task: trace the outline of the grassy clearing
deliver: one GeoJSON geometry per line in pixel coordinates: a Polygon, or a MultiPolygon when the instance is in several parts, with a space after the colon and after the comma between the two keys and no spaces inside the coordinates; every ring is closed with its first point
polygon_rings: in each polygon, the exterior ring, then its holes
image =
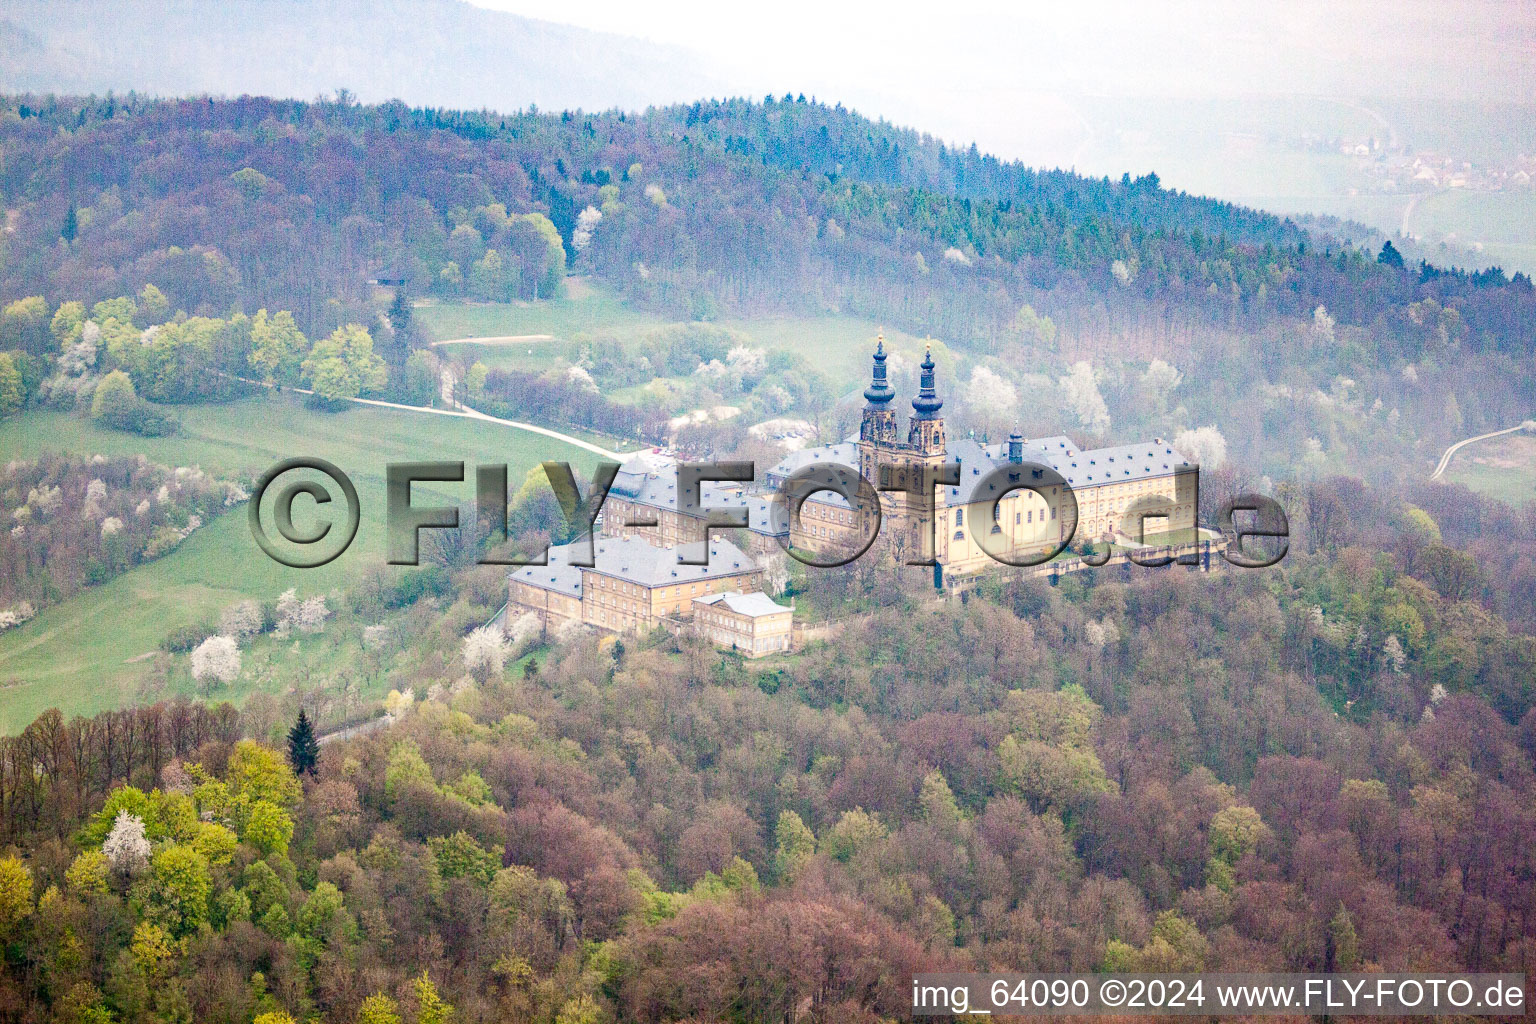
{"type": "Polygon", "coordinates": [[[432,302],[416,306],[414,316],[436,340],[547,333],[563,339],[584,332],[632,325],[645,326],[659,322],[624,305],[620,299],[603,290],[593,287],[578,286],[570,289],[568,297],[552,300],[510,303],[432,302]]]}
{"type": "Polygon", "coordinates": [[[1505,501],[1517,507],[1536,500],[1536,437],[1518,433],[1469,445],[1457,453],[1447,470],[1446,477],[1484,495],[1505,501]]]}
{"type": "MultiPolygon", "coordinates": [[[[13,459],[49,452],[144,456],[169,465],[196,465],[225,476],[256,476],[281,458],[310,454],[333,461],[353,478],[363,511],[358,535],[348,552],[323,569],[289,569],[267,558],[250,537],[245,506],[233,509],[192,535],[174,552],[46,610],[25,626],[0,636],[0,731],[12,732],[52,705],[71,713],[89,713],[125,703],[153,671],[154,657],[134,660],[155,650],[171,629],[215,617],[224,606],[243,598],[270,599],[291,587],[303,594],[327,593],[366,567],[382,564],[385,550],[385,465],[392,461],[465,460],[467,476],[475,464],[505,462],[514,482],[542,459],[561,459],[586,468],[595,457],[563,443],[492,424],[388,409],[357,407],[336,415],[310,411],[295,398],[284,396],[184,409],[180,436],[150,439],[99,429],[85,420],[59,413],[31,412],[0,425],[0,450],[13,459]]],[[[462,484],[414,487],[418,505],[472,501],[473,481],[462,484]]],[[[302,502],[295,505],[295,522],[309,515],[302,502]]],[[[241,699],[243,681],[226,694],[241,699]]]]}
{"type": "MultiPolygon", "coordinates": [[[[434,304],[417,306],[415,316],[436,339],[549,334],[552,340],[514,343],[454,345],[450,351],[468,361],[482,361],[489,367],[540,373],[573,354],[569,343],[580,334],[605,334],[623,343],[635,342],[651,331],[671,323],[633,310],[597,285],[585,284],[570,298],[538,303],[488,304],[434,304]]],[[[718,325],[742,333],[751,345],[771,351],[786,350],[805,356],[818,370],[829,375],[840,390],[862,386],[868,373],[871,340],[882,327],[870,320],[846,316],[774,316],[721,320],[718,325]]],[[[676,393],[686,390],[678,378],[659,378],[645,385],[618,390],[609,396],[619,401],[659,401],[667,407],[676,393]]],[[[887,348],[899,358],[915,363],[922,358],[923,339],[886,327],[887,348]]]]}
{"type": "Polygon", "coordinates": [[[1410,226],[1415,233],[1434,239],[1450,236],[1460,245],[1481,244],[1483,256],[1508,270],[1536,271],[1536,191],[1526,190],[1504,192],[1478,192],[1451,190],[1427,197],[1417,205],[1412,215],[1410,226]]]}

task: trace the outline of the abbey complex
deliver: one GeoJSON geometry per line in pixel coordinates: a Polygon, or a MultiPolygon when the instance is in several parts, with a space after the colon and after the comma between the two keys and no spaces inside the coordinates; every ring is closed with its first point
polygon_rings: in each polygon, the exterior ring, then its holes
{"type": "Polygon", "coordinates": [[[623,464],[604,502],[593,567],[570,565],[571,546],[553,547],[547,565],[522,567],[509,575],[509,613],[534,612],[548,630],[575,622],[614,632],[693,628],[721,645],[753,658],[790,649],[792,609],[763,595],[764,563],[790,549],[813,554],[869,549],[863,556],[934,566],[935,585],[952,590],[1009,565],[1040,573],[1059,572],[1052,553],[1111,556],[1155,549],[1165,558],[1197,552],[1198,468],[1163,439],[1082,451],[1065,435],[1030,440],[1015,432],[1003,444],[947,437],[931,352],[925,355],[904,432],[888,376],[882,337],[877,342],[859,432],[842,442],[794,451],[755,482],[704,482],[695,498],[680,492],[676,460],[648,453],[623,464]],[[796,517],[776,498],[784,483],[822,472],[828,479],[862,477],[878,490],[878,516],[866,489],[864,501],[821,489],[805,498],[796,517]],[[745,524],[732,544],[717,530],[708,536],[708,562],[701,561],[708,517],[717,510],[732,510],[745,524]],[[934,488],[932,500],[925,500],[925,482],[934,488]]]}

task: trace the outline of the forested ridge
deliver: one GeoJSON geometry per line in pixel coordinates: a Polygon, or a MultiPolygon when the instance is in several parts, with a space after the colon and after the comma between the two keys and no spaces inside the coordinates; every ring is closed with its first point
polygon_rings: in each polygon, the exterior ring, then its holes
{"type": "MultiPolygon", "coordinates": [[[[1326,250],[1285,220],[1161,189],[1153,176],[1115,181],[1025,169],[804,99],[707,103],[628,114],[494,114],[258,99],[155,101],[127,98],[0,100],[0,416],[46,406],[139,434],[175,433],[175,406],[300,385],[334,409],[364,393],[425,405],[454,356],[423,353],[409,297],[538,302],[560,292],[573,266],[638,306],[689,322],[751,312],[856,312],[938,335],[936,356],[973,372],[943,379],[953,433],[989,427],[975,398],[1008,391],[993,424],[1107,439],[1189,430],[1211,453],[1203,501],[1264,488],[1288,511],[1291,554],[1271,570],[1105,569],[1060,583],[994,576],[963,597],[936,602],[929,573],[869,557],[835,571],[785,571],[797,616],[825,631],[789,655],[751,663],[691,636],[545,632],[527,616],[487,628],[507,600],[504,570],[476,564],[476,544],[435,532],[419,571],[375,567],[325,593],[241,600],[165,637],[135,707],[82,719],[49,712],[0,745],[0,1023],[629,1024],[867,1024],[908,1018],[914,971],[1532,971],[1536,933],[1536,514],[1450,485],[1415,483],[1411,456],[1456,430],[1530,415],[1533,298],[1529,280],[1400,265],[1390,254],[1326,250]],[[189,679],[208,703],[163,699],[189,679]],[[403,282],[386,301],[368,282],[403,282]]],[[[834,419],[848,410],[812,364],[819,342],[765,354],[732,328],[693,322],[571,337],[545,373],[457,366],[477,408],[647,436],[674,411],[614,397],[652,375],[694,379],[698,402],[834,419]]],[[[0,476],[7,574],[0,598],[44,604],[163,552],[240,493],[202,471],[80,454],[11,461],[0,476]]],[[[516,492],[508,528],[529,551],[548,541],[556,503],[531,475],[516,492]]],[[[699,434],[718,455],[753,444],[729,421],[699,434]]]]}
{"type": "Polygon", "coordinates": [[[1428,299],[1457,311],[1473,350],[1525,355],[1535,300],[1527,278],[1383,264],[1371,252],[1319,250],[1297,226],[1264,213],[1162,189],[1154,175],[1116,181],[1027,168],[803,99],[714,102],[626,113],[501,114],[258,99],[154,101],[131,97],[86,99],[10,97],[0,116],[0,195],[14,212],[0,287],[7,293],[104,299],[155,283],[188,312],[290,307],[310,334],[354,320],[369,277],[404,278],[414,293],[462,293],[488,250],[521,266],[511,292],[532,296],[549,261],[534,233],[516,227],[518,214],[548,217],[571,261],[582,255],[594,271],[640,302],[687,316],[760,309],[863,311],[974,344],[1007,330],[1026,298],[1084,327],[1130,312],[1231,326],[1307,314],[1322,304],[1343,324],[1404,329],[1410,304],[1428,299]],[[581,238],[578,218],[589,208],[603,215],[581,238]]]}
{"type": "Polygon", "coordinates": [[[1396,496],[1333,479],[1292,494],[1295,554],[1272,571],[1111,571],[1063,584],[995,580],[968,601],[934,604],[921,575],[866,561],[797,581],[804,605],[854,612],[838,638],[785,661],[750,664],[689,638],[570,636],[515,664],[463,631],[495,605],[499,575],[461,559],[449,570],[451,608],[414,596],[388,630],[415,654],[380,729],[316,748],[296,711],[321,699],[308,688],[235,710],[173,702],[68,721],[52,712],[0,746],[0,920],[8,948],[0,980],[0,1016],[13,1021],[533,1021],[852,1022],[906,1019],[913,971],[1530,970],[1536,906],[1533,589],[1473,560],[1532,539],[1536,521],[1449,488],[1396,496]]]}

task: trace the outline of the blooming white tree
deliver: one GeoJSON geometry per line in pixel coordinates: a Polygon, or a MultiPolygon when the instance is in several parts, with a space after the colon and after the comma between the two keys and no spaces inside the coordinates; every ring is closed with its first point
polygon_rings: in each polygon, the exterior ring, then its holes
{"type": "Polygon", "coordinates": [[[590,244],[593,232],[598,224],[603,218],[602,212],[594,206],[589,205],[578,215],[576,227],[572,235],[572,245],[578,252],[582,251],[590,244]]]}
{"type": "Polygon", "coordinates": [[[30,620],[35,614],[34,606],[29,601],[23,601],[8,609],[0,610],[0,631],[20,625],[30,620]]]}
{"type": "Polygon", "coordinates": [[[276,603],[276,614],[279,625],[288,624],[297,611],[300,602],[297,597],[295,588],[290,588],[279,596],[276,603]]]}
{"type": "Polygon", "coordinates": [[[727,353],[726,364],[742,376],[753,376],[761,374],[766,368],[766,355],[762,350],[743,345],[738,345],[731,348],[727,353]]]}
{"type": "Polygon", "coordinates": [[[59,370],[64,376],[81,377],[96,365],[101,336],[101,329],[95,322],[87,321],[82,328],[80,340],[65,349],[58,363],[59,370]]]}
{"type": "Polygon", "coordinates": [[[104,515],[103,503],[107,496],[107,486],[100,478],[89,481],[84,502],[80,514],[82,520],[98,520],[104,515]]]}
{"type": "Polygon", "coordinates": [[[1383,645],[1383,659],[1394,674],[1403,673],[1407,660],[1406,651],[1396,634],[1389,634],[1383,645]]]}
{"type": "Polygon", "coordinates": [[[473,630],[462,640],[462,657],[466,670],[472,673],[480,673],[486,677],[493,677],[503,673],[507,652],[506,638],[501,628],[495,625],[486,625],[473,630]]]}
{"type": "Polygon", "coordinates": [[[233,682],[241,672],[241,653],[236,642],[231,636],[214,635],[204,640],[191,654],[191,666],[193,678],[199,681],[210,679],[225,684],[233,682]]]}
{"type": "Polygon", "coordinates": [[[108,516],[102,520],[100,528],[100,535],[103,539],[116,534],[122,530],[124,524],[122,520],[115,516],[108,516]]]}
{"type": "Polygon", "coordinates": [[[1112,620],[1106,618],[1098,621],[1090,619],[1084,623],[1084,636],[1087,642],[1096,649],[1100,649],[1109,644],[1119,643],[1120,635],[1118,628],[1112,620]]]}
{"type": "Polygon", "coordinates": [[[793,407],[794,403],[793,395],[784,386],[777,384],[760,384],[753,392],[762,402],[766,411],[772,414],[782,413],[793,407]]]}
{"type": "Polygon", "coordinates": [[[588,370],[580,365],[571,365],[567,372],[568,378],[583,390],[589,393],[599,393],[600,389],[588,370]]]}
{"type": "Polygon", "coordinates": [[[699,362],[694,371],[694,375],[716,389],[739,389],[741,382],[741,373],[733,367],[717,359],[712,359],[706,362],[699,362]]]}
{"type": "Polygon", "coordinates": [[[967,255],[960,249],[956,247],[948,247],[943,254],[943,258],[947,261],[967,266],[972,262],[967,255]]]}
{"type": "Polygon", "coordinates": [[[1219,469],[1227,460],[1227,443],[1223,435],[1214,424],[1196,429],[1182,431],[1175,439],[1175,446],[1178,450],[1198,464],[1204,469],[1211,470],[1219,469]]]}
{"type": "Polygon", "coordinates": [[[762,566],[764,573],[764,581],[772,594],[782,594],[789,584],[791,579],[787,556],[781,553],[762,560],[762,566]]]}
{"type": "Polygon", "coordinates": [[[276,607],[278,635],[285,637],[292,631],[307,633],[319,632],[323,629],[325,620],[330,614],[324,596],[318,595],[299,600],[294,589],[289,589],[279,596],[276,607]]]}
{"type": "Polygon", "coordinates": [[[238,644],[261,632],[263,621],[260,606],[254,600],[245,600],[226,607],[221,614],[220,619],[219,634],[233,638],[238,644]]]}
{"type": "Polygon", "coordinates": [[[321,595],[315,595],[304,600],[301,604],[295,626],[302,632],[310,633],[318,632],[323,629],[325,619],[331,614],[328,608],[325,597],[321,595]]]}
{"type": "Polygon", "coordinates": [[[1083,426],[1101,433],[1110,429],[1110,419],[1105,402],[1098,388],[1095,373],[1091,364],[1085,361],[1074,362],[1070,374],[1060,379],[1059,383],[1067,408],[1076,415],[1083,426]]]}
{"type": "Polygon", "coordinates": [[[1149,364],[1148,369],[1142,377],[1142,385],[1150,393],[1163,400],[1181,383],[1183,375],[1175,366],[1159,358],[1154,358],[1149,364]]]}
{"type": "Polygon", "coordinates": [[[528,612],[519,616],[512,621],[506,632],[509,643],[515,650],[519,650],[532,641],[538,636],[541,630],[540,618],[534,613],[528,612]]]}
{"type": "Polygon", "coordinates": [[[964,393],[967,407],[989,426],[1010,420],[1016,411],[1018,403],[1018,393],[1014,385],[987,367],[977,365],[972,371],[964,393]]]}
{"type": "Polygon", "coordinates": [[[58,510],[62,502],[62,494],[60,488],[56,486],[50,486],[45,483],[39,488],[33,488],[29,490],[26,506],[31,508],[39,518],[44,518],[58,510]]]}
{"type": "Polygon", "coordinates": [[[150,845],[145,833],[145,826],[142,819],[125,811],[120,811],[102,847],[102,852],[116,871],[128,875],[137,874],[147,867],[150,853],[150,845]]]}
{"type": "Polygon", "coordinates": [[[1335,338],[1335,320],[1322,304],[1315,308],[1312,329],[1315,336],[1321,340],[1332,342],[1335,338]]]}

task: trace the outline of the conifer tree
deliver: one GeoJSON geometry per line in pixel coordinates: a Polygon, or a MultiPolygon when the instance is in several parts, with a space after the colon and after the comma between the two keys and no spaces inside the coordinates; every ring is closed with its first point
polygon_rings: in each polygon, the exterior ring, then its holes
{"type": "Polygon", "coordinates": [[[317,740],[311,723],[305,711],[301,709],[298,718],[288,734],[288,760],[295,773],[301,775],[307,772],[311,774],[316,774],[319,753],[317,740]]]}

